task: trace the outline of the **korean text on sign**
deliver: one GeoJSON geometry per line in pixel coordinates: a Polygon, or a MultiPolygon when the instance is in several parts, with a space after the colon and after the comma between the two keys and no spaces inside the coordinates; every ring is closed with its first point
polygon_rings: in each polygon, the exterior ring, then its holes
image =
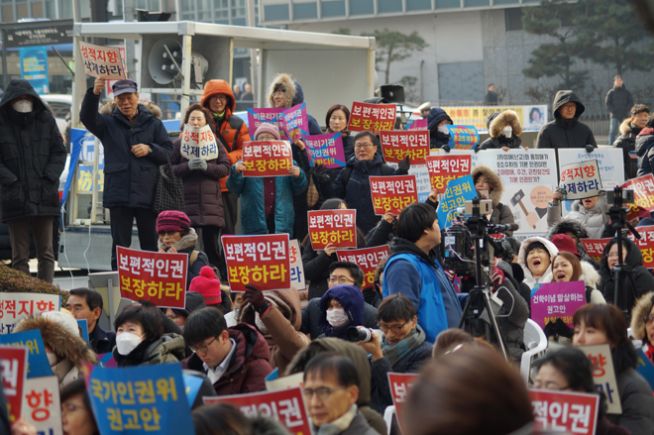
{"type": "Polygon", "coordinates": [[[0,346],[0,373],[2,380],[2,387],[3,389],[10,421],[12,423],[21,417],[21,411],[23,396],[23,390],[26,379],[28,349],[21,347],[14,347],[0,346]]]}
{"type": "Polygon", "coordinates": [[[309,128],[308,115],[306,109],[306,103],[304,102],[294,106],[284,111],[282,117],[284,134],[285,132],[287,138],[294,142],[309,134],[309,128]]]}
{"type": "Polygon", "coordinates": [[[643,266],[650,269],[654,268],[654,226],[646,226],[642,227],[638,227],[638,231],[641,237],[638,241],[631,233],[627,236],[636,243],[640,250],[643,258],[643,266]]]}
{"type": "Polygon", "coordinates": [[[83,42],[80,42],[80,50],[85,72],[89,76],[114,80],[126,79],[127,78],[119,48],[113,47],[105,47],[83,42]]]}
{"type": "Polygon", "coordinates": [[[380,132],[386,130],[393,130],[396,119],[396,106],[393,104],[372,104],[355,101],[353,103],[349,123],[349,130],[354,131],[367,131],[380,132]]]}
{"type": "Polygon", "coordinates": [[[280,133],[284,133],[284,108],[248,108],[248,122],[249,130],[253,132],[263,123],[275,124],[279,128],[280,133]]]}
{"type": "Polygon", "coordinates": [[[471,155],[443,155],[441,156],[427,156],[426,163],[432,189],[441,194],[445,192],[448,182],[462,176],[469,175],[471,170],[471,155]]]}
{"type": "Polygon", "coordinates": [[[312,210],[308,211],[308,227],[311,244],[314,250],[322,250],[328,245],[339,248],[357,248],[356,219],[356,210],[350,210],[312,210]]]}
{"type": "Polygon", "coordinates": [[[339,131],[336,133],[332,133],[317,135],[305,136],[304,139],[307,147],[311,167],[319,165],[329,169],[334,168],[344,167],[346,163],[345,158],[342,135],[339,131]]]}
{"type": "Polygon", "coordinates": [[[289,245],[289,234],[271,234],[265,235],[233,236],[229,235],[222,236],[223,249],[227,266],[228,280],[232,291],[245,291],[246,285],[251,284],[262,290],[285,289],[290,288],[291,284],[289,245]]]}
{"type": "Polygon", "coordinates": [[[589,394],[573,392],[534,390],[530,390],[529,393],[535,417],[535,422],[538,429],[542,430],[572,434],[594,435],[597,423],[599,403],[599,396],[595,394],[589,394]]]}
{"type": "Polygon", "coordinates": [[[245,168],[243,175],[247,177],[261,177],[288,176],[293,164],[292,152],[290,143],[286,141],[253,141],[244,143],[242,157],[245,168]]]}
{"type": "Polygon", "coordinates": [[[415,175],[403,175],[401,176],[369,176],[372,204],[376,215],[382,215],[386,213],[390,213],[397,216],[405,207],[418,201],[418,197],[417,184],[415,175]]]}
{"type": "Polygon", "coordinates": [[[587,356],[590,361],[593,368],[593,378],[596,389],[605,395],[607,407],[607,413],[612,414],[621,414],[622,410],[619,391],[610,347],[607,345],[578,346],[587,356]]]}
{"type": "Polygon", "coordinates": [[[27,349],[28,353],[27,376],[28,379],[46,377],[52,375],[52,370],[49,364],[40,330],[38,329],[31,329],[17,333],[5,334],[0,334],[0,345],[12,347],[19,347],[27,349]]]}
{"type": "Polygon", "coordinates": [[[566,282],[548,283],[542,284],[531,298],[531,317],[542,329],[549,323],[561,319],[569,328],[573,326],[572,318],[574,314],[581,306],[586,304],[585,287],[583,281],[575,281],[573,282],[566,282]]]}
{"type": "Polygon", "coordinates": [[[411,164],[424,164],[425,158],[429,155],[430,139],[428,130],[406,130],[402,131],[397,130],[393,131],[380,131],[380,138],[384,159],[388,162],[399,162],[409,156],[411,164]]]}
{"type": "Polygon", "coordinates": [[[154,433],[175,435],[185,433],[193,427],[181,369],[178,364],[162,364],[157,365],[122,368],[110,368],[96,367],[91,373],[87,389],[101,434],[127,433],[135,434],[154,433]]]}
{"type": "Polygon", "coordinates": [[[647,174],[647,175],[631,179],[621,186],[625,189],[630,189],[634,190],[634,196],[635,204],[649,211],[654,211],[654,174],[647,174]]]}
{"type": "Polygon", "coordinates": [[[306,287],[303,263],[302,262],[300,246],[298,240],[294,239],[289,241],[289,252],[290,274],[291,288],[298,290],[304,290],[306,287]]]}
{"type": "Polygon", "coordinates": [[[441,228],[448,228],[452,225],[457,209],[465,206],[465,202],[474,199],[477,195],[471,174],[454,180],[449,181],[445,192],[439,203],[437,210],[438,221],[441,228]]]}
{"type": "Polygon", "coordinates": [[[147,300],[160,307],[185,308],[185,291],[187,275],[188,255],[179,253],[160,253],[136,250],[117,246],[117,262],[120,285],[121,296],[128,299],[137,301],[142,300],[147,300]]]}
{"type": "Polygon", "coordinates": [[[184,128],[180,135],[180,155],[188,160],[196,158],[204,160],[210,160],[217,159],[219,155],[219,150],[217,140],[211,128],[208,124],[202,127],[194,127],[187,124],[184,128]]]}
{"type": "Polygon", "coordinates": [[[204,398],[204,404],[224,403],[232,405],[240,409],[247,417],[264,416],[275,420],[282,424],[290,433],[297,435],[307,435],[311,434],[311,428],[301,388],[297,387],[283,390],[229,396],[209,397],[204,398]]]}
{"type": "Polygon", "coordinates": [[[387,259],[390,253],[389,245],[381,245],[383,246],[346,250],[337,250],[337,256],[339,261],[351,262],[359,266],[364,275],[364,281],[362,287],[364,288],[372,285],[374,282],[375,271],[380,264],[387,259]]]}
{"type": "Polygon", "coordinates": [[[20,320],[28,317],[32,317],[44,312],[58,310],[60,309],[60,296],[55,294],[17,293],[3,292],[0,301],[0,334],[12,333],[14,327],[20,320]]]}
{"type": "Polygon", "coordinates": [[[602,187],[599,168],[596,160],[588,160],[590,161],[577,162],[562,166],[560,177],[560,186],[566,190],[566,199],[580,199],[598,195],[602,187]]]}
{"type": "Polygon", "coordinates": [[[452,149],[465,150],[469,150],[479,143],[479,138],[480,138],[478,130],[473,125],[447,125],[450,137],[448,145],[452,149]]]}
{"type": "Polygon", "coordinates": [[[59,382],[57,377],[53,375],[49,376],[26,380],[24,388],[21,416],[23,420],[35,426],[38,434],[57,435],[62,435],[61,408],[59,394],[59,382]]]}
{"type": "Polygon", "coordinates": [[[399,421],[402,422],[403,405],[407,398],[410,390],[414,382],[415,382],[419,374],[413,373],[396,373],[388,372],[388,378],[389,386],[393,403],[399,421]]]}
{"type": "Polygon", "coordinates": [[[590,257],[599,264],[605,247],[611,239],[609,238],[604,238],[600,239],[579,239],[584,249],[588,255],[590,257]]]}

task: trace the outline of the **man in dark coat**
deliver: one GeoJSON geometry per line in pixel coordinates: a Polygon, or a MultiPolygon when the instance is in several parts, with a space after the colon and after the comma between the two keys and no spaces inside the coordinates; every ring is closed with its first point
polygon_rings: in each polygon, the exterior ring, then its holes
{"type": "Polygon", "coordinates": [[[115,344],[115,333],[105,331],[99,326],[98,322],[103,310],[103,300],[101,295],[95,291],[88,288],[77,288],[71,290],[66,304],[66,307],[77,320],[83,319],[87,321],[87,325],[90,345],[94,352],[99,355],[111,352],[115,344]]]}
{"type": "Polygon", "coordinates": [[[59,215],[59,199],[58,192],[59,178],[64,168],[66,159],[66,149],[54,117],[29,83],[24,80],[12,80],[0,100],[0,171],[2,222],[8,224],[12,249],[12,263],[14,268],[29,274],[30,236],[34,237],[38,260],[38,278],[52,283],[54,273],[53,225],[55,217],[59,215]]]}
{"type": "Polygon", "coordinates": [[[158,178],[158,166],[168,162],[173,146],[161,121],[152,115],[139,101],[136,82],[129,80],[121,80],[114,83],[112,87],[116,107],[110,115],[102,115],[98,113],[99,97],[105,85],[105,79],[96,79],[93,88],[88,89],[83,101],[80,116],[82,122],[88,130],[101,140],[104,147],[105,163],[105,183],[103,197],[103,205],[110,210],[112,240],[112,269],[116,269],[115,246],[129,247],[131,243],[133,222],[135,218],[138,229],[139,243],[142,250],[157,251],[157,236],[155,230],[156,213],[153,209],[154,194],[158,178]]]}
{"type": "Polygon", "coordinates": [[[606,107],[610,115],[609,139],[609,144],[613,144],[619,133],[619,126],[622,121],[629,116],[629,112],[633,105],[633,98],[631,94],[624,85],[624,81],[619,73],[614,76],[614,86],[607,93],[605,100],[606,107]]]}
{"type": "Polygon", "coordinates": [[[449,115],[442,108],[434,107],[436,108],[431,108],[427,117],[428,125],[428,129],[430,133],[430,149],[442,148],[446,151],[450,151],[449,142],[450,138],[449,129],[447,128],[447,124],[452,125],[453,121],[449,115]]]}
{"type": "Polygon", "coordinates": [[[539,132],[536,143],[538,148],[585,148],[587,152],[591,152],[598,146],[591,129],[586,125],[578,121],[585,110],[585,106],[581,102],[574,92],[570,90],[561,90],[556,93],[553,104],[553,114],[555,119],[543,126],[539,132]]]}

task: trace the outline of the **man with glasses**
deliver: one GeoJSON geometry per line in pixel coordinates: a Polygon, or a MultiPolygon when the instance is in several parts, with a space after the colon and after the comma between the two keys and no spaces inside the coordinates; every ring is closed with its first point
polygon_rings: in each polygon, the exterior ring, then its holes
{"type": "Polygon", "coordinates": [[[270,353],[268,345],[263,336],[253,327],[247,324],[238,324],[233,327],[228,328],[222,312],[213,307],[206,307],[192,313],[188,318],[183,332],[185,341],[194,354],[184,361],[185,368],[198,371],[205,374],[213,385],[217,395],[227,395],[253,392],[265,390],[265,377],[273,370],[270,364],[270,353]]]}

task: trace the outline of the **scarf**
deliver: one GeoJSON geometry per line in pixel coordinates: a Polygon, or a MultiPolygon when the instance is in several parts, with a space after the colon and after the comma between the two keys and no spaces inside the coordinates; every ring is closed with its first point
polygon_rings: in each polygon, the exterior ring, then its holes
{"type": "Polygon", "coordinates": [[[645,344],[644,349],[643,347],[645,355],[649,358],[650,361],[654,363],[654,346],[648,345],[650,344],[645,344]]]}
{"type": "Polygon", "coordinates": [[[316,429],[314,426],[314,432],[318,435],[336,435],[341,433],[348,429],[348,428],[356,416],[357,414],[357,405],[352,405],[350,409],[344,414],[340,417],[333,421],[329,423],[324,424],[315,430],[316,429]]]}
{"type": "MultiPolygon", "coordinates": [[[[195,248],[198,238],[198,236],[194,228],[190,228],[189,233],[181,237],[181,239],[173,244],[173,248],[174,246],[178,253],[185,250],[192,250],[195,248]]],[[[158,246],[159,249],[163,249],[165,246],[159,239],[158,246]]]]}
{"type": "Polygon", "coordinates": [[[404,358],[411,352],[417,348],[425,342],[425,334],[422,328],[418,325],[414,331],[407,337],[395,344],[389,344],[384,338],[382,341],[382,349],[384,356],[390,363],[391,367],[395,367],[396,363],[404,358]]]}

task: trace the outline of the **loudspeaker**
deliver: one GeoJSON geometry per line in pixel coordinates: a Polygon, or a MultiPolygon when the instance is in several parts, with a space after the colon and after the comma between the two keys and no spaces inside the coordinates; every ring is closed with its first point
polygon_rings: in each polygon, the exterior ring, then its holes
{"type": "Polygon", "coordinates": [[[389,84],[380,86],[380,93],[382,98],[388,103],[404,103],[405,100],[404,89],[402,85],[387,85],[389,84]]]}

